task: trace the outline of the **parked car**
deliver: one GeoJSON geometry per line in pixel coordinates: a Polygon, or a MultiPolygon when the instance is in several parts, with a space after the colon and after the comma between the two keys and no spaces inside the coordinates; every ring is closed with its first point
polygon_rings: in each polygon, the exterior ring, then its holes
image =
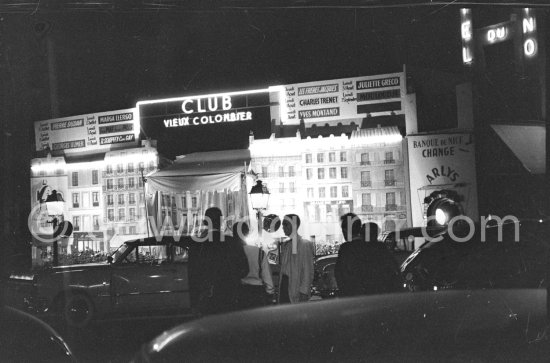
{"type": "Polygon", "coordinates": [[[38,314],[54,314],[62,318],[68,326],[84,327],[96,318],[101,318],[114,314],[128,314],[137,315],[168,311],[183,314],[191,314],[188,278],[187,249],[183,238],[177,243],[171,236],[158,241],[154,238],[126,242],[105,262],[55,267],[39,271],[32,274],[22,274],[12,275],[8,286],[13,304],[25,305],[28,310],[38,314]],[[16,296],[18,301],[13,301],[16,296]]]}
{"type": "Polygon", "coordinates": [[[459,242],[448,233],[440,234],[439,239],[428,241],[409,256],[401,265],[401,269],[407,288],[412,291],[450,289],[539,287],[544,282],[546,273],[546,265],[547,247],[537,231],[541,226],[528,223],[507,223],[503,225],[489,225],[483,233],[480,225],[476,226],[471,237],[459,242]],[[503,231],[499,237],[499,228],[503,231]]]}
{"type": "Polygon", "coordinates": [[[549,342],[546,338],[546,289],[523,289],[519,290],[450,291],[394,294],[335,299],[306,303],[262,308],[203,318],[185,323],[163,333],[145,345],[135,354],[134,362],[175,362],[184,360],[188,362],[356,362],[515,362],[519,361],[548,362],[549,342]]]}
{"type": "Polygon", "coordinates": [[[77,362],[69,347],[60,335],[52,328],[44,322],[37,318],[29,314],[8,306],[0,307],[0,319],[2,328],[0,330],[0,361],[5,362],[22,362],[26,363],[37,362],[50,362],[54,363],[77,362]]]}
{"type": "Polygon", "coordinates": [[[314,268],[314,278],[312,286],[312,296],[316,296],[325,299],[335,297],[338,293],[338,289],[334,271],[338,255],[336,254],[329,254],[331,255],[320,256],[316,257],[314,268]]]}

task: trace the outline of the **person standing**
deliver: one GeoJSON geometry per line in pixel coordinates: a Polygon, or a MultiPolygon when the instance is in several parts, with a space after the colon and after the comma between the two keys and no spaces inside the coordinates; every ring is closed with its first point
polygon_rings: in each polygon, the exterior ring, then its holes
{"type": "Polygon", "coordinates": [[[222,214],[219,208],[213,207],[206,210],[204,223],[207,227],[205,233],[200,242],[193,242],[189,249],[189,280],[192,306],[203,315],[230,311],[236,309],[236,300],[241,278],[245,277],[248,273],[248,262],[242,246],[233,238],[224,234],[221,228],[222,214]]]}
{"type": "Polygon", "coordinates": [[[362,225],[360,218],[352,212],[341,216],[341,228],[346,242],[341,245],[335,267],[335,276],[340,296],[351,296],[377,294],[399,291],[402,286],[400,272],[396,261],[383,244],[377,241],[378,227],[375,222],[362,225]]]}
{"type": "Polygon", "coordinates": [[[284,217],[282,224],[284,233],[288,238],[282,243],[280,261],[281,259],[281,266],[279,288],[279,303],[296,303],[308,301],[311,295],[311,287],[314,275],[314,264],[315,252],[313,243],[303,238],[297,233],[300,226],[300,218],[295,214],[289,214],[284,217]]]}
{"type": "Polygon", "coordinates": [[[274,289],[271,271],[268,261],[267,254],[262,248],[247,244],[244,240],[249,233],[249,227],[247,223],[241,222],[233,224],[233,238],[239,241],[242,245],[248,261],[249,272],[247,276],[241,279],[241,283],[237,300],[237,307],[240,309],[245,309],[264,306],[273,301],[274,289]]]}

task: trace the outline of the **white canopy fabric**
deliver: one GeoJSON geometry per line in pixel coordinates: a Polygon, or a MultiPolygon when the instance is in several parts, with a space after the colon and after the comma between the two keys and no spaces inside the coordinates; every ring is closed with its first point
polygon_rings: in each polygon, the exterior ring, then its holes
{"type": "Polygon", "coordinates": [[[230,150],[226,151],[203,152],[193,153],[182,157],[178,157],[173,164],[163,169],[153,173],[147,176],[147,185],[150,192],[158,191],[165,192],[170,192],[193,191],[199,190],[206,191],[218,191],[225,190],[236,191],[241,189],[242,183],[242,177],[245,171],[246,165],[249,164],[251,158],[249,150],[230,150]]]}
{"type": "Polygon", "coordinates": [[[542,122],[535,122],[525,123],[518,124],[492,124],[491,126],[495,131],[514,153],[522,163],[527,170],[533,174],[544,174],[546,171],[546,125],[542,122]]]}

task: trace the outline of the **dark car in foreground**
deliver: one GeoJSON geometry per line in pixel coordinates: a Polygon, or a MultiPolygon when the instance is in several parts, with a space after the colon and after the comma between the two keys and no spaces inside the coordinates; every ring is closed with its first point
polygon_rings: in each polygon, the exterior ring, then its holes
{"type": "Polygon", "coordinates": [[[5,362],[20,362],[24,363],[39,362],[49,362],[53,363],[76,362],[75,357],[61,336],[53,329],[48,325],[39,319],[31,315],[13,308],[5,306],[0,308],[0,361],[5,362]]]}
{"type": "Polygon", "coordinates": [[[401,271],[408,289],[412,291],[451,289],[492,288],[538,288],[545,282],[548,251],[547,241],[543,240],[541,230],[546,227],[537,222],[533,223],[516,223],[492,224],[483,229],[479,225],[471,232],[458,231],[454,236],[449,233],[438,235],[434,240],[429,240],[411,254],[401,265],[401,271]]]}
{"type": "Polygon", "coordinates": [[[404,293],[339,299],[263,308],[204,318],[185,323],[165,332],[142,347],[135,357],[134,362],[208,362],[212,361],[233,362],[342,362],[346,361],[401,362],[473,362],[516,361],[547,362],[550,352],[545,333],[546,323],[546,291],[542,289],[522,289],[516,290],[443,291],[439,292],[404,293]]]}
{"type": "Polygon", "coordinates": [[[160,313],[191,314],[188,278],[187,250],[185,240],[175,241],[171,236],[158,241],[154,237],[126,242],[110,257],[108,262],[82,264],[49,268],[29,274],[12,274],[8,286],[9,301],[15,306],[20,306],[35,314],[42,315],[54,315],[63,319],[67,325],[75,327],[84,327],[93,320],[115,315],[139,315],[160,313]]]}

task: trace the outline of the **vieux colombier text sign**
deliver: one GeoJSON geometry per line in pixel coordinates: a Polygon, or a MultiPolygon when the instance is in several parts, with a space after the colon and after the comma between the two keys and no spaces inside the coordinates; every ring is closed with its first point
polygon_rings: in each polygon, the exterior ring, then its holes
{"type": "Polygon", "coordinates": [[[170,158],[180,155],[196,152],[235,149],[247,148],[250,131],[254,132],[255,138],[268,138],[270,131],[270,121],[269,94],[267,90],[260,91],[247,91],[240,93],[232,93],[184,97],[161,100],[139,102],[137,106],[139,110],[142,138],[149,138],[157,140],[157,149],[163,155],[170,158]]]}

